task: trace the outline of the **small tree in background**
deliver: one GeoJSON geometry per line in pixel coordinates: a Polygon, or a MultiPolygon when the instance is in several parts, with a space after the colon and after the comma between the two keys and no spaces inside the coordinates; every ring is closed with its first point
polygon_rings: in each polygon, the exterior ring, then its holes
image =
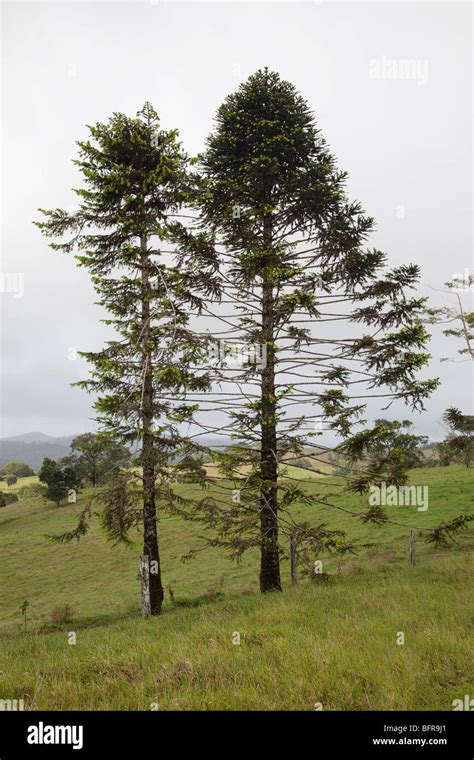
{"type": "Polygon", "coordinates": [[[409,469],[424,466],[425,462],[425,458],[422,451],[422,447],[428,443],[428,436],[416,435],[412,432],[414,426],[412,422],[408,420],[398,421],[392,421],[381,418],[374,421],[379,430],[378,434],[373,442],[369,442],[367,446],[367,452],[370,454],[384,454],[390,456],[396,456],[397,452],[401,452],[403,457],[404,466],[409,469]]]}
{"type": "Polygon", "coordinates": [[[38,474],[39,480],[47,486],[47,490],[45,494],[45,498],[56,503],[57,506],[66,499],[70,490],[77,491],[81,485],[81,480],[78,472],[72,465],[58,462],[47,457],[45,457],[41,468],[38,474]]]}
{"type": "Polygon", "coordinates": [[[0,472],[2,476],[13,475],[20,478],[33,476],[35,474],[33,470],[25,463],[16,461],[12,461],[4,465],[0,472]]]}
{"type": "Polygon", "coordinates": [[[474,415],[463,415],[459,410],[454,407],[449,407],[443,415],[443,420],[449,428],[449,434],[445,441],[439,445],[439,453],[442,464],[450,464],[453,462],[461,462],[467,467],[471,466],[474,460],[474,415]]]}
{"type": "Polygon", "coordinates": [[[74,438],[71,444],[72,455],[76,458],[85,478],[89,480],[94,489],[99,483],[104,483],[122,469],[128,467],[133,456],[128,448],[105,435],[90,433],[85,433],[74,438]]]}
{"type": "Polygon", "coordinates": [[[52,501],[59,507],[61,502],[63,502],[67,497],[69,489],[63,477],[61,470],[59,469],[49,474],[49,479],[47,482],[47,490],[45,496],[47,500],[52,501]]]}
{"type": "Polygon", "coordinates": [[[8,486],[11,486],[17,483],[17,479],[16,475],[8,475],[5,479],[8,486]]]}

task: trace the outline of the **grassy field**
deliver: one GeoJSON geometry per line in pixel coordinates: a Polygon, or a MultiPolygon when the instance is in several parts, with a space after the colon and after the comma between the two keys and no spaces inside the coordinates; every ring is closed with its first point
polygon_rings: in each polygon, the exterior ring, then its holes
{"type": "Polygon", "coordinates": [[[25,486],[29,486],[40,482],[37,475],[19,478],[15,484],[9,485],[4,481],[0,482],[0,490],[1,490],[7,493],[17,493],[21,488],[25,486]]]}
{"type": "MultiPolygon", "coordinates": [[[[139,614],[138,543],[130,549],[108,545],[96,524],[81,542],[64,546],[49,544],[43,535],[69,530],[87,493],[81,494],[76,505],[57,507],[40,499],[27,499],[0,509],[0,698],[23,699],[27,709],[292,709],[313,710],[318,702],[325,709],[451,709],[452,700],[474,692],[474,676],[471,665],[473,609],[472,559],[473,529],[462,533],[455,548],[436,550],[417,537],[417,567],[407,563],[408,525],[427,527],[472,511],[472,473],[461,467],[413,470],[412,483],[429,485],[429,509],[420,513],[413,507],[391,507],[386,510],[400,525],[368,526],[340,512],[319,507],[298,509],[308,520],[347,530],[348,535],[375,546],[341,562],[323,555],[324,570],[332,574],[327,584],[304,580],[296,587],[290,587],[288,563],[283,563],[284,594],[258,595],[257,556],[249,554],[239,565],[232,564],[216,550],[199,551],[195,560],[183,565],[180,557],[192,547],[199,546],[202,529],[173,517],[163,517],[159,525],[166,594],[164,614],[158,619],[142,620],[139,614]],[[72,610],[71,622],[53,625],[51,611],[68,603],[72,610]],[[23,600],[28,600],[26,631],[20,609],[23,600]],[[69,643],[68,633],[76,632],[76,645],[69,643]]],[[[354,510],[367,507],[356,495],[339,502],[354,510]]],[[[319,488],[319,484],[308,483],[307,489],[319,488]]]]}

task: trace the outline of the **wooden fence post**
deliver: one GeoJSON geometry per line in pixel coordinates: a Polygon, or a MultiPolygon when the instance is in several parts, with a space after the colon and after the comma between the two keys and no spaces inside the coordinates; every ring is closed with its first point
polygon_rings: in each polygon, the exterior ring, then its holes
{"type": "Polygon", "coordinates": [[[146,554],[140,557],[140,567],[141,589],[141,600],[142,616],[147,617],[151,615],[150,590],[150,571],[149,558],[146,554]]]}
{"type": "Polygon", "coordinates": [[[411,529],[409,539],[409,552],[410,564],[415,567],[416,564],[416,549],[415,534],[414,529],[411,529]]]}
{"type": "Polygon", "coordinates": [[[297,568],[297,533],[296,529],[293,529],[290,536],[290,551],[291,573],[291,579],[292,585],[296,585],[298,581],[297,568]]]}

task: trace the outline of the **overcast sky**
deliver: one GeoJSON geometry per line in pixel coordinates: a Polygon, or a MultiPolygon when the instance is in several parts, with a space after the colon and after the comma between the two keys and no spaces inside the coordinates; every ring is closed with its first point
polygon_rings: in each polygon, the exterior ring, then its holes
{"type": "MultiPolygon", "coordinates": [[[[76,201],[71,189],[80,184],[73,164],[76,140],[86,137],[85,125],[106,120],[115,110],[134,115],[148,99],[158,111],[164,128],[179,128],[186,151],[194,154],[202,149],[216,110],[224,98],[257,69],[267,65],[296,86],[309,103],[341,169],[349,171],[348,191],[378,223],[370,244],[386,251],[391,265],[414,261],[422,266],[423,293],[432,296],[434,306],[451,302],[440,290],[456,272],[472,271],[472,11],[470,3],[274,2],[159,2],[99,3],[4,3],[2,30],[2,282],[1,287],[3,362],[1,391],[3,437],[36,430],[55,436],[93,429],[90,397],[68,384],[87,375],[86,365],[74,357],[74,350],[99,350],[106,334],[86,270],[77,268],[72,257],[52,253],[31,220],[39,218],[36,208],[68,207],[76,201]]],[[[444,338],[438,328],[431,343],[433,359],[427,376],[441,376],[442,384],[421,416],[397,408],[387,416],[412,418],[419,430],[437,440],[443,436],[440,415],[452,403],[473,414],[473,363],[440,363],[441,356],[456,356],[457,340],[444,338]]],[[[472,293],[462,295],[467,308],[472,310],[472,293]]]]}

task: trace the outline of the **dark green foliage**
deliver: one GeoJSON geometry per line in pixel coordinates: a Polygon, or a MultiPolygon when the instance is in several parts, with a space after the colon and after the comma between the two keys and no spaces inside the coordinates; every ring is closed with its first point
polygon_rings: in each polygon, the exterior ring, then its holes
{"type": "Polygon", "coordinates": [[[443,415],[443,420],[448,427],[449,433],[445,441],[438,445],[438,453],[441,464],[450,464],[454,462],[462,462],[466,467],[470,467],[474,460],[474,415],[463,415],[459,410],[454,407],[449,407],[443,415]]]}
{"type": "Polygon", "coordinates": [[[58,505],[67,498],[70,490],[77,491],[81,485],[80,475],[77,469],[72,465],[61,461],[57,462],[46,457],[38,474],[39,480],[47,486],[45,494],[45,498],[56,503],[58,505]]]}
{"type": "Polygon", "coordinates": [[[16,461],[12,461],[4,465],[0,472],[3,477],[13,475],[20,478],[32,476],[36,473],[26,464],[22,462],[16,461]]]}
{"type": "Polygon", "coordinates": [[[0,491],[0,507],[4,507],[8,505],[9,504],[14,503],[18,501],[18,497],[17,494],[13,493],[8,493],[0,491]]]}

